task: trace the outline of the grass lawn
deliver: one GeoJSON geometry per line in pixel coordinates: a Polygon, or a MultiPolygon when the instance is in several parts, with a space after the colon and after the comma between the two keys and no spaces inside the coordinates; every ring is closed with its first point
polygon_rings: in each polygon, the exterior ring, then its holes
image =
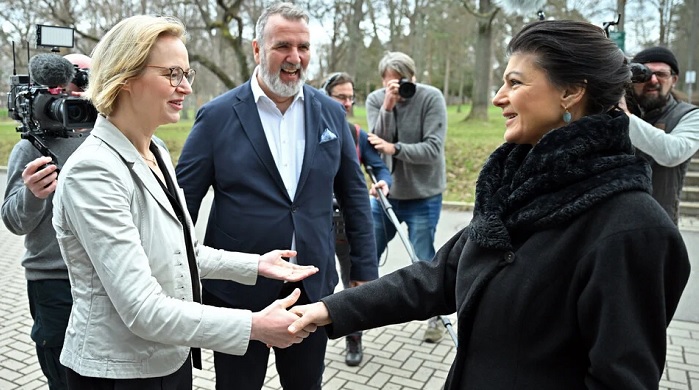
{"type": "MultiPolygon", "coordinates": [[[[466,122],[462,119],[469,113],[469,107],[462,106],[460,113],[457,106],[449,106],[448,111],[448,133],[446,142],[447,178],[448,188],[443,198],[448,201],[473,202],[476,179],[482,165],[489,154],[503,142],[504,121],[499,108],[491,107],[489,121],[470,121],[466,122]]],[[[175,164],[179,157],[181,149],[192,125],[193,118],[170,125],[163,126],[155,133],[167,144],[175,164]]],[[[0,165],[6,165],[12,147],[20,138],[20,134],[15,130],[16,123],[8,118],[6,109],[0,109],[0,165]]],[[[366,130],[366,117],[364,107],[355,107],[354,115],[350,120],[359,124],[366,130]]]]}

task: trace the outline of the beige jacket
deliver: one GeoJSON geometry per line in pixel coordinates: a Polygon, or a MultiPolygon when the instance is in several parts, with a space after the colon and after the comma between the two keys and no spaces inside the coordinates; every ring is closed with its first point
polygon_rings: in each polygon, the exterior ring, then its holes
{"type": "MultiPolygon", "coordinates": [[[[245,354],[249,342],[252,315],[250,311],[219,308],[194,303],[183,230],[163,190],[135,148],[119,130],[105,118],[100,116],[90,136],[68,160],[60,174],[54,200],[53,221],[62,255],[66,260],[74,303],[61,356],[61,363],[84,376],[111,378],[142,378],[164,376],[177,370],[186,360],[190,347],[199,347],[237,355],[245,354]]],[[[192,236],[201,278],[225,279],[247,284],[256,283],[259,256],[218,250],[199,245],[192,236]]],[[[167,151],[160,148],[168,173],[175,180],[175,173],[167,151]]],[[[186,205],[182,191],[178,188],[180,202],[186,205]]],[[[188,214],[186,215],[191,232],[195,232],[188,214]]]]}

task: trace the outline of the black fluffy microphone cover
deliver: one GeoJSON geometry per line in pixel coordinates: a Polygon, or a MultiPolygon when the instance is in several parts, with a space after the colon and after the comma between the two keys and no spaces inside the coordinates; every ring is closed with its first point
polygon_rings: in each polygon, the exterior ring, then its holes
{"type": "Polygon", "coordinates": [[[61,86],[70,83],[74,76],[74,66],[66,59],[58,55],[45,53],[35,55],[30,59],[29,64],[30,74],[33,81],[38,84],[51,87],[61,86]]]}

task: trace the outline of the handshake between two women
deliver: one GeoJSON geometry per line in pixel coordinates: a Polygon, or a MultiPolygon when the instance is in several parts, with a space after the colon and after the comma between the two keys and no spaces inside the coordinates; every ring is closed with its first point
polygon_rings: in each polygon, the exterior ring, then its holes
{"type": "MultiPolygon", "coordinates": [[[[304,305],[293,306],[298,300],[301,295],[300,289],[295,288],[290,295],[277,300],[263,310],[253,313],[252,320],[251,340],[257,340],[265,343],[268,347],[287,348],[295,344],[300,343],[319,327],[331,323],[328,311],[325,305],[321,302],[304,305]]],[[[312,266],[301,266],[287,262],[283,258],[295,255],[294,251],[277,251],[269,252],[260,258],[258,271],[259,275],[288,282],[298,282],[316,273],[318,269],[312,266]]]]}

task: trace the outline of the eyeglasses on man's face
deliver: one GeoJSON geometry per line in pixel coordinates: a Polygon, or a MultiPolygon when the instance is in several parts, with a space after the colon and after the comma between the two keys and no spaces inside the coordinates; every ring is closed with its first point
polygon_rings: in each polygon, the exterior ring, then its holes
{"type": "Polygon", "coordinates": [[[331,97],[336,99],[339,101],[343,102],[347,101],[351,103],[352,104],[354,104],[355,100],[355,97],[352,95],[347,95],[342,94],[338,95],[331,95],[331,97]]]}
{"type": "Polygon", "coordinates": [[[673,75],[672,72],[666,71],[655,71],[651,74],[655,75],[658,80],[666,80],[670,78],[673,75]]]}
{"type": "Polygon", "coordinates": [[[145,65],[148,67],[163,69],[169,70],[169,75],[163,75],[169,77],[170,85],[177,88],[185,77],[190,85],[190,87],[193,83],[196,73],[195,69],[190,69],[186,71],[179,66],[173,67],[156,66],[152,65],[145,65]]]}

